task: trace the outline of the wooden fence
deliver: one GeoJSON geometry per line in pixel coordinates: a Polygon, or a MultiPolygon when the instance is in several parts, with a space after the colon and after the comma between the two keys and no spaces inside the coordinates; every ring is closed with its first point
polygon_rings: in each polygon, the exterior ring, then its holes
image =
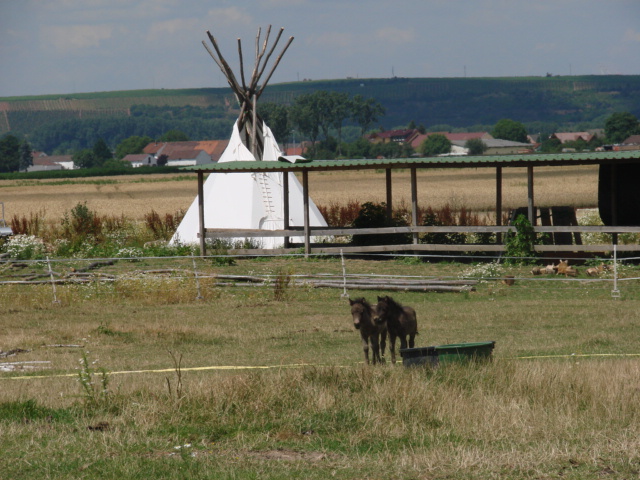
{"type": "MultiPolygon", "coordinates": [[[[432,233],[495,234],[497,238],[502,238],[510,231],[516,233],[514,226],[402,226],[400,227],[366,228],[347,228],[311,227],[306,231],[302,227],[283,230],[238,229],[205,229],[205,238],[209,240],[222,239],[248,239],[260,237],[304,238],[304,243],[291,243],[289,248],[271,249],[233,249],[228,252],[234,254],[282,254],[299,252],[302,247],[305,254],[317,253],[336,254],[341,253],[402,252],[458,252],[462,253],[481,252],[505,252],[504,243],[480,244],[475,243],[455,244],[430,244],[418,243],[418,235],[432,233]],[[313,238],[349,237],[355,235],[382,235],[384,234],[403,234],[412,236],[413,242],[395,245],[357,246],[347,242],[343,243],[330,242],[312,243],[313,238]]],[[[581,240],[570,244],[534,245],[535,252],[554,253],[608,253],[614,251],[614,244],[618,252],[640,252],[640,244],[618,244],[617,236],[621,234],[640,234],[640,227],[608,226],[536,226],[533,231],[540,234],[569,234],[581,240]],[[580,234],[612,234],[612,242],[607,244],[584,244],[580,234]]]]}

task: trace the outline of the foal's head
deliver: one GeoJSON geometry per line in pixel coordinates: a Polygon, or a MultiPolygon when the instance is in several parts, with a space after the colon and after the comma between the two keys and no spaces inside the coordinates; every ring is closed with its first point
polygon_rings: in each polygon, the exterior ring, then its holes
{"type": "Polygon", "coordinates": [[[358,298],[354,300],[349,299],[350,304],[351,308],[351,312],[353,319],[354,327],[359,330],[362,325],[371,323],[371,320],[374,315],[373,308],[364,298],[358,298]]]}

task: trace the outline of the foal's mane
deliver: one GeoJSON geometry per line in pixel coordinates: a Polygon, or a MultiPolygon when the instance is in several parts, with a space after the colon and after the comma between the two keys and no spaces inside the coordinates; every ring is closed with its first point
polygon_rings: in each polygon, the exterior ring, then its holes
{"type": "Polygon", "coordinates": [[[368,308],[371,308],[371,304],[363,297],[359,297],[361,298],[357,298],[352,301],[354,303],[358,303],[362,304],[368,308]]]}
{"type": "Polygon", "coordinates": [[[389,309],[392,310],[400,310],[403,308],[401,304],[393,299],[393,298],[389,296],[385,296],[384,298],[383,296],[383,301],[387,303],[389,305],[389,309]]]}

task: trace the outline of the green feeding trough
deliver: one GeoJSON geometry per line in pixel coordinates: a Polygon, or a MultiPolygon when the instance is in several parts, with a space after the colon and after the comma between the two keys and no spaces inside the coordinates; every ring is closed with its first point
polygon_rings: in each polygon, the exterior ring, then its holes
{"type": "Polygon", "coordinates": [[[490,341],[486,342],[463,343],[414,348],[400,349],[400,354],[403,359],[403,365],[408,366],[427,365],[432,367],[454,363],[461,363],[473,361],[485,361],[491,359],[492,352],[495,346],[495,341],[490,341]]]}

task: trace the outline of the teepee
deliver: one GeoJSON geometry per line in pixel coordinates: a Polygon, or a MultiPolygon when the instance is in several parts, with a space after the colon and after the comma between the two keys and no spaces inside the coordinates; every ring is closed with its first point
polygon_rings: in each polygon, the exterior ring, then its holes
{"type": "MultiPolygon", "coordinates": [[[[254,229],[275,230],[284,229],[284,202],[283,175],[288,175],[289,226],[304,226],[303,193],[302,186],[293,173],[272,172],[266,173],[256,172],[255,173],[211,173],[203,185],[205,211],[204,228],[254,229]]],[[[245,82],[241,42],[238,38],[241,82],[239,82],[221,53],[214,37],[206,31],[215,52],[203,41],[204,46],[225,76],[240,106],[240,114],[234,125],[229,143],[218,162],[243,161],[278,161],[283,155],[270,129],[257,114],[257,100],[262,93],[280,60],[293,39],[289,39],[263,83],[259,83],[269,59],[273,53],[284,29],[280,30],[272,46],[268,48],[270,30],[269,26],[263,45],[259,48],[261,32],[259,28],[256,40],[256,59],[250,82],[245,82]]],[[[198,242],[199,225],[198,200],[196,196],[172,238],[171,243],[191,244],[198,242]]],[[[276,248],[283,245],[284,237],[256,237],[251,240],[261,248],[276,248]]],[[[309,226],[328,226],[315,204],[309,199],[309,226]]],[[[292,242],[302,242],[303,238],[291,238],[292,242]]],[[[245,240],[240,238],[228,240],[245,240]]]]}

